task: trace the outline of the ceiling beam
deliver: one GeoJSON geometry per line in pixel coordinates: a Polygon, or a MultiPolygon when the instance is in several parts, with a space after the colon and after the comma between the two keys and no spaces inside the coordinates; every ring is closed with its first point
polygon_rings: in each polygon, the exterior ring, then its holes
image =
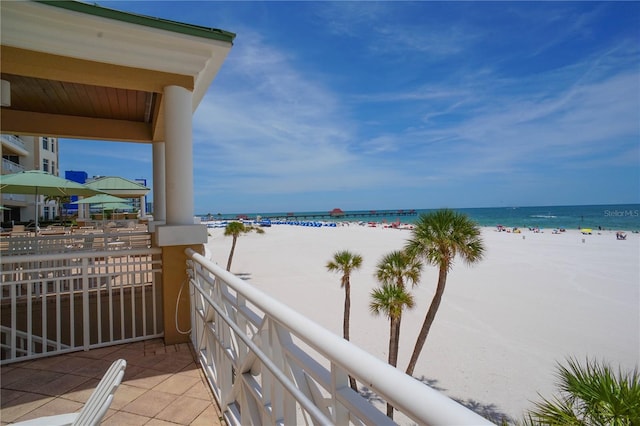
{"type": "Polygon", "coordinates": [[[2,73],[91,85],[159,93],[163,93],[164,87],[172,85],[180,86],[192,91],[194,87],[194,77],[190,76],[116,65],[56,55],[2,45],[0,52],[2,60],[2,73]]]}
{"type": "Polygon", "coordinates": [[[152,125],[148,123],[120,120],[92,118],[21,111],[0,108],[0,119],[3,133],[33,135],[45,135],[63,138],[86,139],[146,143],[152,142],[152,125]]]}

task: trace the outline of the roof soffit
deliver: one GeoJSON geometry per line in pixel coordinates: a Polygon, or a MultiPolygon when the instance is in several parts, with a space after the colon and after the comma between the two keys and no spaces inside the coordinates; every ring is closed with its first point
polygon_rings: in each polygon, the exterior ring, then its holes
{"type": "Polygon", "coordinates": [[[230,43],[200,38],[98,17],[34,2],[16,1],[18,2],[3,2],[1,7],[2,19],[2,44],[41,52],[130,67],[187,75],[194,77],[204,68],[209,60],[219,54],[225,56],[231,47],[230,43]]]}
{"type": "MultiPolygon", "coordinates": [[[[161,29],[94,15],[33,1],[0,2],[3,79],[9,74],[70,83],[117,89],[133,90],[158,94],[150,121],[114,122],[112,117],[93,114],[86,117],[58,115],[53,109],[47,116],[45,111],[31,113],[10,108],[2,108],[3,123],[15,123],[16,134],[49,134],[53,136],[146,142],[163,140],[163,88],[169,85],[178,85],[193,91],[192,112],[197,107],[224,61],[232,45],[231,41],[219,40],[170,31],[183,24],[168,22],[169,29],[161,29]],[[31,124],[39,125],[38,129],[27,129],[31,124]],[[74,135],[69,129],[76,129],[74,135]]],[[[102,13],[103,8],[76,2],[66,2],[75,7],[94,9],[102,13]]],[[[234,34],[223,32],[223,36],[232,41],[234,34]]],[[[116,10],[116,16],[130,15],[116,10]]],[[[132,15],[131,19],[150,20],[132,15]]]]}

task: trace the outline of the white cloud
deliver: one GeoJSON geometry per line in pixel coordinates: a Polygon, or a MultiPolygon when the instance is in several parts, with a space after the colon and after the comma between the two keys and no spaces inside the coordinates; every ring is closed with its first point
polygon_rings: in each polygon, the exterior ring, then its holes
{"type": "Polygon", "coordinates": [[[255,187],[264,192],[302,192],[321,187],[361,188],[381,180],[387,174],[366,164],[353,149],[355,123],[347,117],[339,95],[301,72],[293,59],[277,49],[262,42],[259,37],[245,34],[244,43],[235,48],[226,65],[226,74],[234,76],[233,84],[226,85],[224,79],[217,80],[216,89],[207,95],[194,116],[194,134],[196,154],[195,166],[213,176],[206,185],[238,191],[250,191],[255,187]]]}
{"type": "Polygon", "coordinates": [[[616,70],[631,54],[613,48],[587,61],[520,79],[500,77],[497,70],[484,67],[460,80],[453,78],[421,85],[412,90],[378,93],[339,93],[303,72],[295,57],[262,42],[259,37],[245,34],[245,40],[225,65],[228,75],[234,75],[233,83],[218,80],[214,89],[204,100],[195,117],[196,166],[206,177],[196,183],[213,191],[286,194],[332,190],[344,191],[369,188],[419,187],[453,179],[473,179],[517,173],[522,176],[533,176],[535,169],[566,164],[606,164],[622,150],[635,150],[618,142],[627,135],[637,135],[638,82],[636,73],[616,70]],[[367,121],[358,122],[358,108],[380,108],[380,115],[367,115],[367,121]],[[393,129],[386,126],[385,110],[396,112],[393,129]]]}

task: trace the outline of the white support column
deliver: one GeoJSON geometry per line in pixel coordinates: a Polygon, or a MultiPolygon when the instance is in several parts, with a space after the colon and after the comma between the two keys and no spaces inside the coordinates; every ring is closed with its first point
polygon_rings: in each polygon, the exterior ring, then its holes
{"type": "Polygon", "coordinates": [[[166,204],[166,225],[192,225],[194,214],[193,189],[193,159],[192,136],[192,92],[179,86],[169,86],[164,89],[165,103],[165,124],[166,204]]]}
{"type": "Polygon", "coordinates": [[[189,329],[191,309],[188,292],[181,292],[182,283],[188,282],[189,277],[187,273],[185,248],[190,248],[204,253],[204,245],[207,241],[208,236],[206,226],[194,224],[192,119],[193,93],[185,88],[176,86],[166,86],[164,90],[165,140],[165,162],[166,224],[155,227],[155,245],[162,248],[162,264],[164,340],[166,344],[189,342],[189,336],[180,331],[189,329]]]}
{"type": "MultiPolygon", "coordinates": [[[[193,176],[192,110],[193,93],[183,87],[173,86],[166,86],[164,90],[165,130],[164,157],[165,165],[164,169],[166,224],[154,226],[156,237],[156,244],[161,247],[200,244],[207,243],[207,231],[205,225],[194,225],[193,176]]],[[[156,158],[154,158],[154,172],[156,168],[156,158]]],[[[154,174],[154,190],[156,184],[154,174]]],[[[154,222],[159,219],[154,216],[154,222]]]]}
{"type": "MultiPolygon", "coordinates": [[[[78,219],[84,219],[86,218],[86,214],[85,205],[83,204],[77,204],[77,211],[78,219]]],[[[78,199],[78,200],[82,200],[84,197],[79,196],[78,199]]]]}
{"type": "Polygon", "coordinates": [[[145,197],[144,195],[140,197],[140,209],[139,216],[141,217],[145,217],[146,215],[146,195],[145,197]]]}
{"type": "Polygon", "coordinates": [[[152,152],[153,158],[153,215],[154,221],[165,222],[166,218],[166,203],[165,164],[165,142],[152,143],[153,148],[152,152]]]}

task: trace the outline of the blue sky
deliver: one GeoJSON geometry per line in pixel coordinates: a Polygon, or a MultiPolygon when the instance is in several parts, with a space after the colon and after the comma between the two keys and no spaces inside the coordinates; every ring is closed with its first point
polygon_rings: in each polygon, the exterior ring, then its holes
{"type": "MultiPolygon", "coordinates": [[[[640,203],[640,2],[211,2],[97,1],[101,6],[231,31],[237,34],[232,50],[194,116],[195,213],[231,213],[376,209],[640,203]]],[[[119,175],[129,179],[152,178],[151,146],[65,140],[61,141],[60,166],[63,170],[84,170],[91,175],[119,175]]]]}

